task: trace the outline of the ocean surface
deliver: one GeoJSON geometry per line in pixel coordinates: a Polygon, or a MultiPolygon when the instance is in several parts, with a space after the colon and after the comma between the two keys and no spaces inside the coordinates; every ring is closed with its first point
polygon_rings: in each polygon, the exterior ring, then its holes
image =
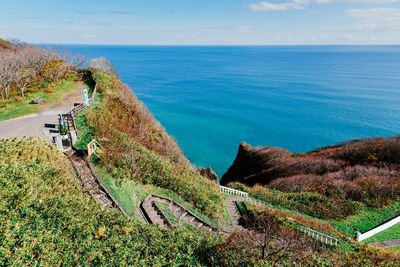
{"type": "Polygon", "coordinates": [[[330,145],[344,140],[367,137],[392,136],[400,133],[400,46],[245,46],[241,47],[183,46],[102,46],[68,45],[70,49],[92,57],[105,56],[114,64],[122,79],[146,105],[172,136],[174,136],[188,158],[197,166],[211,166],[221,176],[229,167],[235,158],[240,142],[245,141],[253,145],[278,146],[294,152],[305,152],[320,146],[330,145]]]}

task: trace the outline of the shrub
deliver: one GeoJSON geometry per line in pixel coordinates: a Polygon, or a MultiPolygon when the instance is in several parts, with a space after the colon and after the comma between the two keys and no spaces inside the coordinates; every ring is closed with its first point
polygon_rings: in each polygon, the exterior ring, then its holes
{"type": "Polygon", "coordinates": [[[45,91],[45,92],[49,94],[49,93],[53,93],[53,88],[51,87],[47,87],[45,91]]]}
{"type": "Polygon", "coordinates": [[[24,98],[19,96],[19,97],[16,98],[16,101],[19,103],[24,101],[24,98]]]}
{"type": "Polygon", "coordinates": [[[252,196],[261,200],[286,207],[309,215],[315,217],[323,219],[340,219],[356,213],[360,210],[361,206],[358,204],[351,201],[332,198],[330,199],[317,192],[289,192],[289,193],[267,188],[260,185],[257,185],[250,188],[248,187],[244,187],[238,183],[230,183],[228,186],[238,189],[239,188],[247,192],[252,196]]]}

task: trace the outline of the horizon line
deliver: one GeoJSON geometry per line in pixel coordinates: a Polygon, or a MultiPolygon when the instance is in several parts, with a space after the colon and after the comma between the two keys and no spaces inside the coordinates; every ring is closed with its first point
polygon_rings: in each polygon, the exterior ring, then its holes
{"type": "Polygon", "coordinates": [[[98,43],[94,44],[82,43],[43,43],[31,42],[33,43],[28,42],[28,44],[39,45],[71,45],[94,46],[175,46],[190,47],[209,46],[232,47],[243,47],[248,46],[246,47],[252,46],[256,47],[275,46],[333,46],[400,46],[400,43],[387,44],[381,43],[383,44],[347,44],[343,43],[331,44],[121,44],[115,43],[117,44],[98,43]]]}

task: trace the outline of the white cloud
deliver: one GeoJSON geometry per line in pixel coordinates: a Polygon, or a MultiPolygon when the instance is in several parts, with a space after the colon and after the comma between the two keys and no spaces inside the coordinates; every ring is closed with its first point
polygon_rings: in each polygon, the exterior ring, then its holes
{"type": "Polygon", "coordinates": [[[339,3],[361,3],[378,4],[384,4],[391,3],[395,3],[399,0],[313,0],[313,2],[320,4],[339,3]]]}
{"type": "Polygon", "coordinates": [[[346,15],[352,17],[359,19],[358,23],[353,25],[354,28],[361,31],[382,30],[400,30],[400,9],[394,8],[372,8],[370,9],[354,9],[346,10],[346,15]]]}
{"type": "Polygon", "coordinates": [[[303,9],[311,3],[323,4],[342,3],[360,3],[381,4],[394,3],[399,0],[310,0],[294,0],[291,2],[272,3],[265,1],[258,3],[250,3],[248,6],[250,10],[255,11],[285,11],[291,9],[303,9]]]}
{"type": "Polygon", "coordinates": [[[279,3],[275,4],[276,3],[270,3],[266,1],[264,1],[258,4],[249,4],[249,8],[254,11],[283,11],[291,9],[304,9],[306,4],[307,5],[308,5],[308,1],[301,1],[297,0],[292,2],[279,3]]]}
{"type": "Polygon", "coordinates": [[[375,20],[380,20],[391,21],[400,19],[400,9],[392,8],[372,8],[370,9],[352,9],[346,10],[346,14],[349,16],[358,18],[362,19],[375,20]]]}

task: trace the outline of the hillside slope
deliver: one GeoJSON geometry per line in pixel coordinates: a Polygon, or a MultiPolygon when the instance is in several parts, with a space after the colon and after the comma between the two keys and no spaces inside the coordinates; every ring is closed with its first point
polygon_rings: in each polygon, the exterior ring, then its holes
{"type": "MultiPolygon", "coordinates": [[[[253,195],[266,201],[292,209],[320,219],[339,221],[335,225],[343,229],[345,225],[341,221],[347,218],[354,222],[351,229],[356,227],[364,231],[385,221],[399,214],[396,203],[400,197],[400,137],[387,138],[376,138],[350,141],[345,143],[317,149],[308,153],[300,154],[292,154],[281,149],[268,147],[260,148],[254,148],[246,144],[241,144],[237,158],[226,174],[222,177],[221,182],[240,189],[248,191],[253,195]],[[368,217],[373,218],[375,222],[368,222],[368,217]],[[365,223],[360,223],[360,217],[365,223]]],[[[352,236],[356,235],[354,230],[346,230],[352,236]]]]}
{"type": "Polygon", "coordinates": [[[164,231],[154,226],[141,224],[125,217],[119,213],[101,209],[90,197],[81,193],[79,182],[67,158],[52,145],[37,138],[30,138],[0,140],[0,265],[132,265],[167,265],[171,262],[184,265],[196,265],[200,263],[205,251],[211,249],[217,244],[217,239],[205,234],[184,228],[173,231],[164,231]]]}
{"type": "MultiPolygon", "coordinates": [[[[97,83],[98,102],[78,119],[78,132],[86,131],[78,142],[77,146],[84,149],[89,141],[94,138],[102,144],[104,152],[101,156],[101,160],[96,166],[107,176],[118,183],[131,182],[143,185],[148,184],[171,191],[210,217],[215,218],[222,218],[224,211],[224,202],[217,183],[209,180],[196,172],[191,164],[186,158],[179,147],[142,103],[136,98],[131,89],[112,76],[102,71],[93,70],[93,80],[97,83]]],[[[131,198],[132,191],[129,195],[124,198],[131,198]]]]}

